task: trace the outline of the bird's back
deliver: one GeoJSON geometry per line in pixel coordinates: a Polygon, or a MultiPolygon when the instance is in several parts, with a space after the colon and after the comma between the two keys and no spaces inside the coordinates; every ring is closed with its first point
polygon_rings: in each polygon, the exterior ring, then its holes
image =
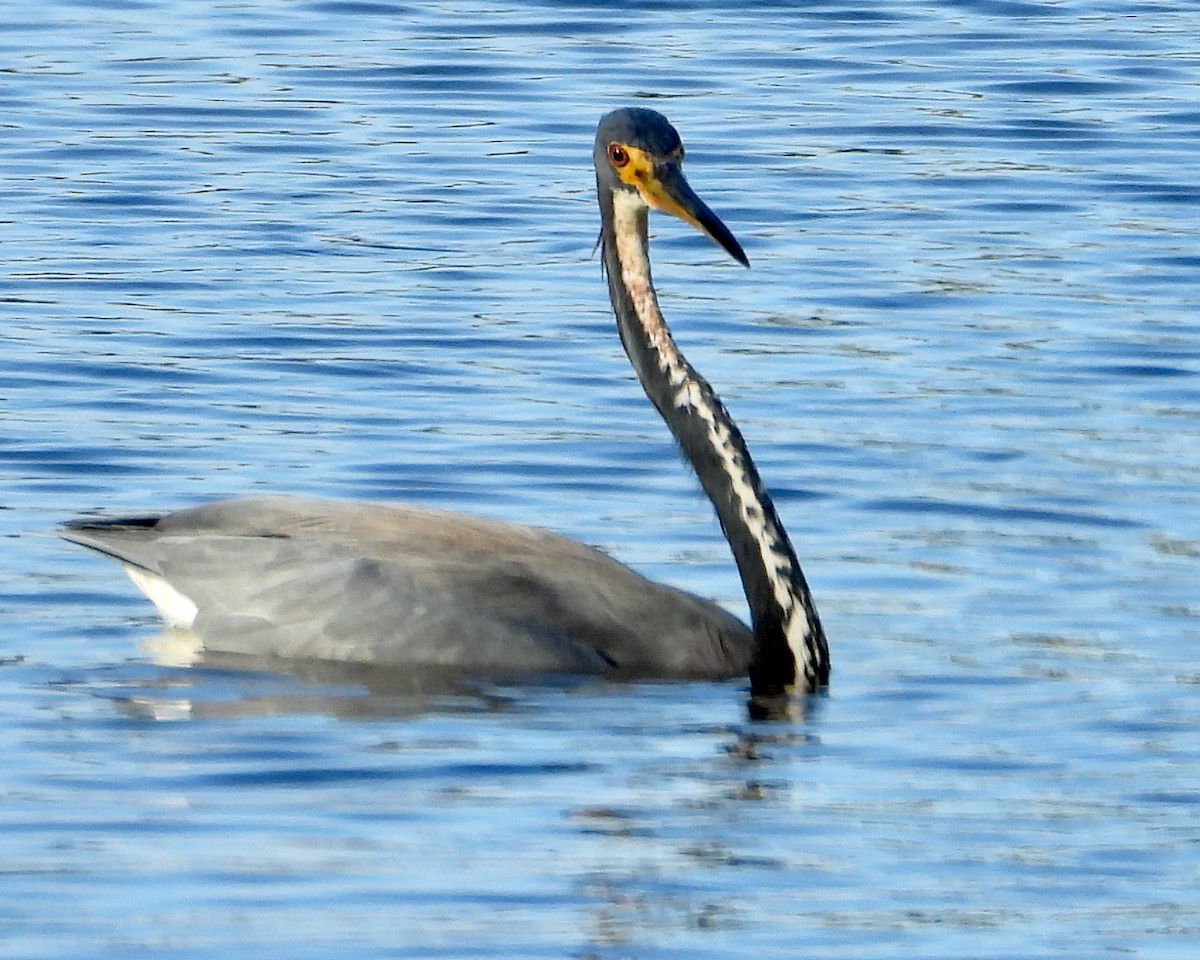
{"type": "Polygon", "coordinates": [[[710,601],[648,580],[591,547],[548,531],[445,511],[401,505],[364,504],[281,497],[221,501],[155,518],[75,523],[64,531],[66,538],[118,559],[167,618],[191,629],[207,650],[265,656],[459,669],[491,673],[571,672],[661,676],[731,676],[745,673],[753,652],[753,637],[743,623],[710,601]]]}

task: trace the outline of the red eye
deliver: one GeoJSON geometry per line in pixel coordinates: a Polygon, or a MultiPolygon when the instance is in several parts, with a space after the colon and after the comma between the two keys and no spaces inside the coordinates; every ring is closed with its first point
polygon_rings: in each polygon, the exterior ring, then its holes
{"type": "Polygon", "coordinates": [[[628,153],[620,144],[614,143],[609,145],[607,153],[610,161],[614,167],[623,167],[628,163],[630,158],[628,153]]]}

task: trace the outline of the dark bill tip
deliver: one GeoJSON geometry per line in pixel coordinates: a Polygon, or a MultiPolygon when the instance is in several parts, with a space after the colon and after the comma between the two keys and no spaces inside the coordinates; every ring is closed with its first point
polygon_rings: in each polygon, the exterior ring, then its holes
{"type": "Polygon", "coordinates": [[[683,219],[699,229],[744,266],[749,266],[749,260],[740,244],[729,229],[691,188],[677,163],[666,163],[657,166],[656,172],[662,195],[654,205],[683,219]]]}

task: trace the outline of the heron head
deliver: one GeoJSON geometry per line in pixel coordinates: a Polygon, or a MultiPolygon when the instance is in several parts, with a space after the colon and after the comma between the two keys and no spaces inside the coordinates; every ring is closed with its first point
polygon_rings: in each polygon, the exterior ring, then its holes
{"type": "Polygon", "coordinates": [[[676,130],[664,116],[647,108],[624,108],[605,115],[599,123],[593,155],[600,191],[624,192],[638,196],[645,205],[676,216],[700,230],[742,264],[749,265],[743,249],[731,232],[690,187],[681,171],[685,148],[676,130]]]}

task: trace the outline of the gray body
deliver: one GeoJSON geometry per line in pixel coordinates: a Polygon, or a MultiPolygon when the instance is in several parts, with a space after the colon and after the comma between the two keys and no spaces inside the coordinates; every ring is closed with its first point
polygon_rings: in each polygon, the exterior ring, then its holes
{"type": "Polygon", "coordinates": [[[136,576],[153,578],[196,606],[194,620],[175,612],[181,607],[148,590],[169,623],[191,630],[208,651],[287,658],[452,668],[478,674],[559,672],[722,677],[746,673],[754,648],[752,634],[738,619],[707,600],[650,581],[591,547],[549,531],[461,514],[402,505],[364,504],[283,497],[262,497],[215,502],[148,521],[79,522],[63,532],[68,539],[117,558],[136,576]]]}

